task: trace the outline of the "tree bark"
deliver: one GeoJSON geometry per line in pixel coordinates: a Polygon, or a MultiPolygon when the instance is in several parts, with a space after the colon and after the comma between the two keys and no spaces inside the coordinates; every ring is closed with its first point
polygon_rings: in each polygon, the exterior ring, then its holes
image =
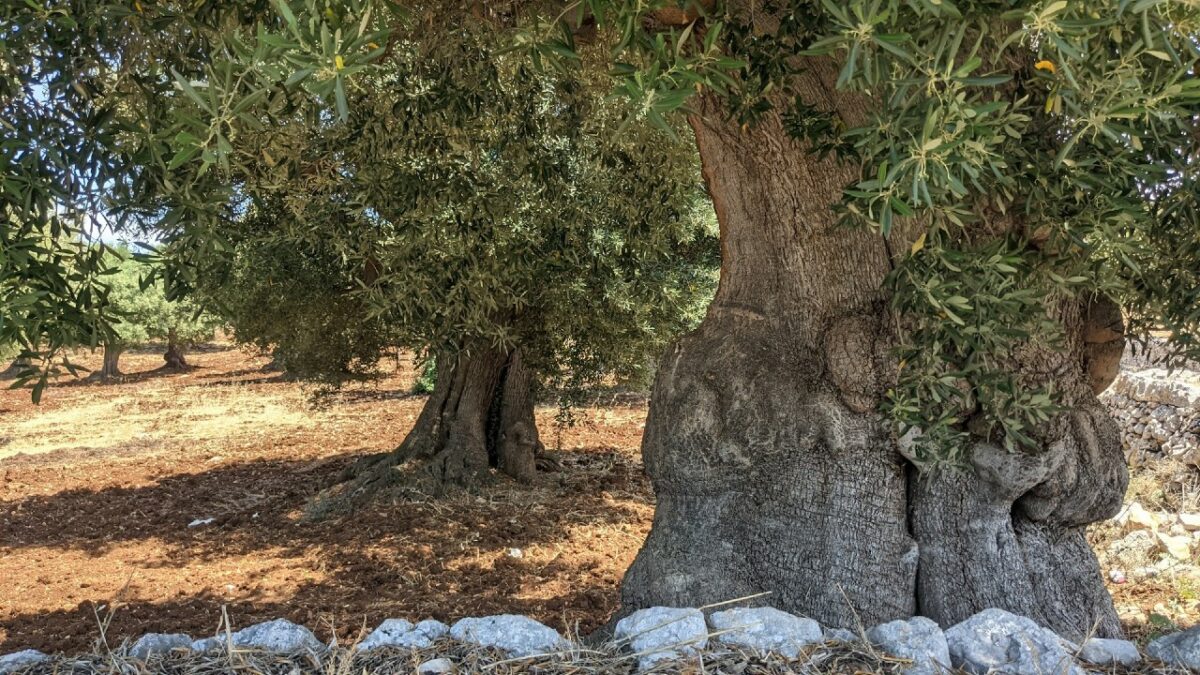
{"type": "Polygon", "coordinates": [[[450,489],[472,487],[490,480],[492,468],[522,483],[534,480],[536,453],[542,448],[534,420],[534,380],[518,350],[509,351],[479,346],[456,355],[438,356],[436,384],[411,431],[395,451],[371,457],[347,470],[336,485],[322,493],[310,506],[309,516],[319,518],[334,512],[351,510],[383,488],[400,488],[438,496],[450,489]]]}
{"type": "MultiPolygon", "coordinates": [[[[720,225],[723,255],[719,289],[702,324],[665,354],[656,378],[641,450],[659,501],[651,533],[623,581],[623,612],[654,605],[698,606],[768,591],[762,602],[839,627],[867,626],[920,613],[948,625],[990,606],[1026,614],[1067,636],[1078,638],[1097,625],[1102,636],[1119,633],[1115,614],[1082,531],[1087,523],[1116,513],[1126,476],[1114,425],[1105,417],[1089,383],[1082,332],[1078,330],[1063,353],[1014,354],[1014,368],[1061,379],[1073,409],[1046,431],[1046,452],[1036,457],[1014,456],[980,440],[965,475],[918,475],[876,407],[897,372],[883,280],[902,241],[887,242],[876,232],[838,227],[832,208],[859,170],[832,158],[819,160],[790,139],[775,116],[746,131],[704,104],[691,121],[720,225]]],[[[808,73],[809,103],[854,125],[862,121],[862,105],[831,86],[836,73],[808,73]]]]}
{"type": "Polygon", "coordinates": [[[103,359],[101,369],[95,374],[99,379],[104,380],[120,377],[122,374],[119,368],[119,359],[125,348],[117,345],[106,344],[103,348],[103,359]]]}
{"type": "Polygon", "coordinates": [[[190,366],[185,357],[182,345],[178,341],[176,329],[172,328],[168,332],[168,344],[163,356],[166,368],[177,370],[189,370],[190,366]]]}
{"type": "Polygon", "coordinates": [[[488,446],[490,463],[503,473],[523,483],[532,482],[536,475],[536,456],[542,449],[535,421],[534,410],[535,399],[534,392],[535,383],[531,371],[526,367],[520,350],[513,350],[502,373],[493,399],[488,421],[488,446]]]}

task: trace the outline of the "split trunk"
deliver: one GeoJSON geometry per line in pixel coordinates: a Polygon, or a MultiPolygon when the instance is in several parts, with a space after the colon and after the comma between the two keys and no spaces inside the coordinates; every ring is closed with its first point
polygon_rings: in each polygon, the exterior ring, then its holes
{"type": "MultiPolygon", "coordinates": [[[[819,160],[789,138],[777,117],[744,131],[713,106],[692,118],[706,180],[720,222],[723,256],[719,290],[702,324],[668,350],[658,371],[643,440],[643,458],[658,497],[653,529],[623,582],[624,611],[650,606],[698,606],[764,592],[771,594],[757,601],[817,619],[827,625],[852,628],[922,614],[948,626],[990,606],[1025,614],[1068,637],[1117,635],[1121,629],[1083,530],[1089,523],[1115,514],[1128,481],[1116,429],[1093,393],[1111,381],[1112,353],[1120,351],[1119,317],[1066,305],[1060,315],[1070,332],[1065,350],[1013,354],[1015,371],[1052,377],[1071,409],[1043,431],[1046,447],[1036,456],[1013,455],[981,438],[974,444],[966,469],[921,474],[908,462],[877,406],[896,373],[884,279],[900,241],[887,242],[876,232],[838,227],[833,209],[858,169],[834,159],[819,160]]],[[[810,74],[811,103],[854,124],[864,119],[862,108],[818,74],[810,74]]]]}

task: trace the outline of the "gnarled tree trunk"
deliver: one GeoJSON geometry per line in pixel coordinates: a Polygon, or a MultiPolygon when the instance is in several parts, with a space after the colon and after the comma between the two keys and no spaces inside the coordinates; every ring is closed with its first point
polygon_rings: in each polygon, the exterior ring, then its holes
{"type": "Polygon", "coordinates": [[[165,364],[164,368],[178,370],[189,370],[190,366],[185,357],[182,345],[179,343],[176,330],[172,327],[168,332],[168,342],[163,357],[165,364]]]}
{"type": "Polygon", "coordinates": [[[437,359],[437,382],[411,431],[395,451],[370,458],[351,467],[335,486],[323,492],[310,506],[309,516],[318,518],[331,512],[351,509],[378,490],[389,487],[400,487],[435,495],[454,487],[468,487],[487,481],[493,468],[519,481],[528,482],[534,478],[536,454],[541,448],[534,419],[534,381],[518,350],[500,350],[490,347],[478,347],[453,355],[440,355],[437,359]]]}
{"type": "MultiPolygon", "coordinates": [[[[1004,607],[1030,616],[1068,636],[1080,637],[1096,624],[1104,636],[1120,630],[1082,528],[1115,512],[1124,489],[1124,464],[1115,432],[1089,386],[1082,320],[1066,315],[1068,327],[1079,328],[1062,353],[1015,354],[1014,369],[1052,375],[1066,391],[1072,411],[1046,430],[1046,452],[1036,457],[1013,456],[980,439],[967,472],[920,475],[908,461],[876,406],[895,378],[890,317],[882,283],[903,241],[887,242],[875,232],[838,227],[832,208],[858,170],[833,158],[820,160],[789,139],[777,117],[746,131],[703,106],[692,122],[721,230],[723,257],[719,290],[702,324],[668,350],[658,371],[643,441],[643,457],[658,498],[653,529],[622,584],[624,611],[652,605],[695,606],[769,591],[759,602],[812,617],[828,625],[852,627],[924,613],[946,626],[986,607],[1004,607]]],[[[855,125],[863,118],[858,102],[833,90],[834,73],[809,73],[810,103],[855,125]]]]}

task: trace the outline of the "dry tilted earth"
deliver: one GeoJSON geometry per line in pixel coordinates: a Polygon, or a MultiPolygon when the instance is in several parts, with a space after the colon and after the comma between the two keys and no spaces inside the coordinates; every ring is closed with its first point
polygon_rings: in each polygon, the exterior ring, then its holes
{"type": "MultiPolygon", "coordinates": [[[[0,654],[30,647],[49,651],[89,649],[105,624],[109,645],[151,631],[211,634],[227,610],[235,627],[281,616],[306,625],[327,640],[334,631],[344,639],[389,617],[454,619],[496,613],[525,613],[564,631],[587,633],[605,622],[618,603],[618,583],[649,529],[654,501],[637,456],[646,406],[627,402],[578,410],[574,427],[556,427],[554,408],[538,410],[543,439],[564,466],[531,489],[502,483],[478,493],[417,502],[384,500],[351,515],[313,524],[298,517],[307,499],[355,457],[396,447],[415,419],[424,398],[408,394],[413,376],[410,362],[397,363],[383,380],[315,400],[303,386],[261,369],[264,359],[225,346],[189,355],[196,369],[179,375],[153,371],[162,361],[158,353],[126,354],[121,364],[130,377],[113,384],[65,380],[48,391],[41,407],[30,404],[27,391],[0,391],[0,654]]],[[[1189,626],[1199,620],[1195,584],[1186,577],[1160,577],[1113,587],[1132,634],[1144,636],[1165,620],[1189,626]]],[[[84,365],[98,366],[98,355],[83,354],[84,365]]]]}

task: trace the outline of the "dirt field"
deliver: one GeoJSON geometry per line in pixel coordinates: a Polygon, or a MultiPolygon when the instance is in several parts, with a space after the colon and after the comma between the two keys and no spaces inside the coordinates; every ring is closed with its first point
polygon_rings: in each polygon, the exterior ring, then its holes
{"type": "MultiPolygon", "coordinates": [[[[121,367],[133,376],[114,384],[70,382],[49,390],[41,407],[31,405],[26,391],[0,391],[0,654],[20,649],[81,650],[91,646],[104,622],[109,644],[150,631],[212,634],[225,606],[235,627],[281,616],[313,627],[322,638],[351,636],[387,617],[455,619],[467,615],[522,612],[569,631],[589,632],[606,620],[618,602],[617,584],[649,529],[653,498],[637,457],[645,410],[643,403],[580,409],[576,427],[555,430],[553,409],[538,411],[544,440],[565,466],[532,489],[503,484],[479,494],[418,503],[380,503],[350,516],[313,525],[299,520],[306,499],[352,459],[398,445],[424,400],[408,394],[413,372],[406,362],[379,383],[349,388],[314,407],[305,388],[261,369],[266,360],[227,348],[191,354],[196,370],[182,375],[151,372],[163,362],[157,353],[125,355],[121,367]]],[[[1160,579],[1112,587],[1132,635],[1145,637],[1157,616],[1186,625],[1197,622],[1197,600],[1182,596],[1178,585],[1160,579]]],[[[98,366],[99,357],[87,355],[84,365],[98,366]]]]}
{"type": "Polygon", "coordinates": [[[212,633],[225,605],[235,626],[281,616],[307,624],[327,639],[333,629],[343,637],[390,616],[450,620],[461,616],[513,612],[529,614],[564,629],[590,631],[605,620],[617,603],[617,584],[648,530],[653,510],[649,487],[636,459],[645,410],[643,404],[580,410],[576,427],[555,432],[553,408],[538,411],[544,439],[566,467],[532,489],[504,484],[481,494],[423,503],[382,503],[348,517],[314,524],[300,522],[299,511],[309,496],[355,457],[395,447],[414,421],[424,398],[408,394],[413,373],[407,362],[382,382],[349,388],[315,408],[302,386],[259,370],[266,361],[231,349],[189,355],[197,370],[168,376],[149,372],[163,362],[157,353],[125,355],[121,368],[134,376],[119,384],[74,383],[49,390],[40,408],[29,404],[27,391],[0,391],[0,653],[31,647],[50,651],[88,648],[99,635],[99,621],[111,619],[106,636],[111,643],[149,631],[212,633]],[[213,523],[189,528],[191,522],[209,518],[213,523]]]}

